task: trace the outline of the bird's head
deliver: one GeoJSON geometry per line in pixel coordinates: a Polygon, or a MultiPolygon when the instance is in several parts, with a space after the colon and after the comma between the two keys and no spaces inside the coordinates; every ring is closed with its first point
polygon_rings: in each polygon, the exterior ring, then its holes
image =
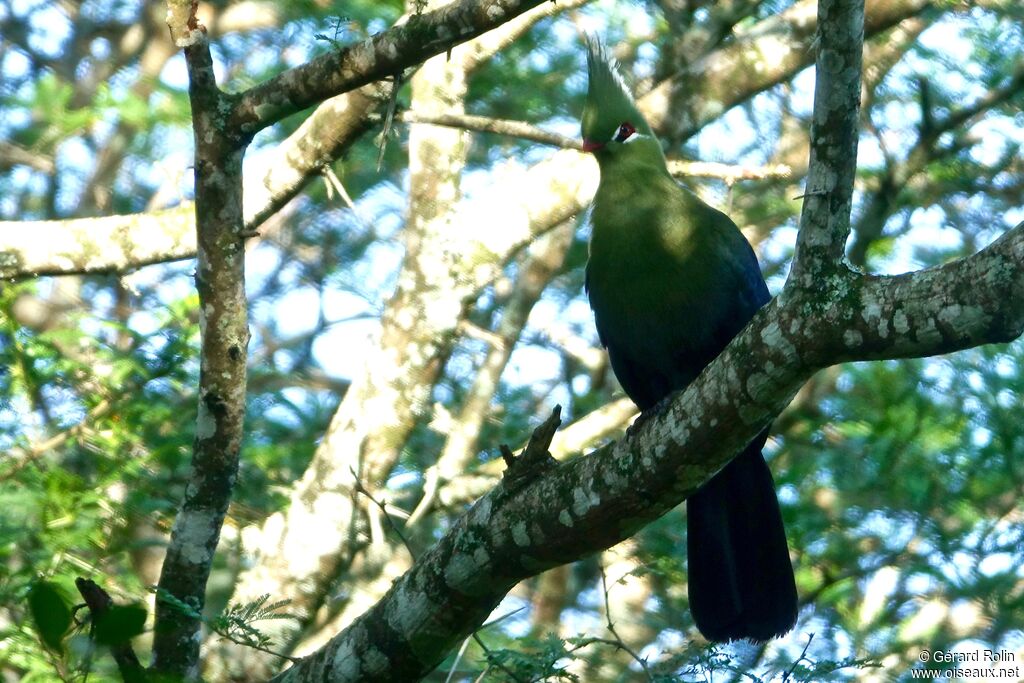
{"type": "Polygon", "coordinates": [[[595,154],[599,162],[623,155],[645,155],[656,154],[658,158],[663,158],[660,146],[649,125],[640,113],[627,86],[618,71],[616,63],[604,45],[595,37],[587,37],[587,58],[589,85],[581,122],[584,150],[595,154]]]}

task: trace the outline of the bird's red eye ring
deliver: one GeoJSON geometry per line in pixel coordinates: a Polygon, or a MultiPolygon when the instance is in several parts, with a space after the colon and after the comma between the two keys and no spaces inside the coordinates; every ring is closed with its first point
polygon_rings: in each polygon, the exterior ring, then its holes
{"type": "Polygon", "coordinates": [[[628,122],[623,122],[619,127],[614,138],[615,142],[624,142],[636,132],[635,126],[628,122]]]}

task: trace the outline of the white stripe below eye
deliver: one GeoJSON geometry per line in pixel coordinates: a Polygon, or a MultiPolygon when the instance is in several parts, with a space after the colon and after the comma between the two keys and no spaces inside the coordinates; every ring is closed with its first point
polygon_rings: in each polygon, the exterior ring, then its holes
{"type": "Polygon", "coordinates": [[[643,134],[635,133],[621,143],[623,144],[629,144],[639,139],[644,138],[649,138],[650,136],[643,134]]]}

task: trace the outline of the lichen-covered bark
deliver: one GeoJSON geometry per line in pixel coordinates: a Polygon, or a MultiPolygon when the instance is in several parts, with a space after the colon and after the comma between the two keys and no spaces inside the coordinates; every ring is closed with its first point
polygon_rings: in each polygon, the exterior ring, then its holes
{"type": "Polygon", "coordinates": [[[245,409],[247,345],[249,340],[247,306],[244,288],[244,240],[242,233],[241,167],[246,140],[231,135],[223,121],[224,97],[216,86],[208,43],[201,31],[185,49],[190,78],[190,94],[196,150],[196,219],[198,258],[195,280],[199,295],[201,340],[198,419],[186,494],[176,515],[158,585],[152,666],[156,672],[188,680],[199,678],[200,614],[203,608],[207,581],[237,473],[245,409]]]}
{"type": "Polygon", "coordinates": [[[848,288],[837,291],[834,304],[836,321],[840,326],[832,329],[827,342],[830,351],[829,362],[923,356],[945,353],[989,343],[1008,342],[1019,336],[1024,325],[1024,267],[1024,226],[1023,222],[974,256],[922,271],[894,276],[860,276],[850,279],[848,288]]]}
{"type": "Polygon", "coordinates": [[[189,258],[195,255],[194,212],[191,205],[148,214],[138,214],[56,221],[0,221],[0,279],[32,278],[41,276],[109,272],[124,272],[153,263],[189,258]]]}
{"type": "Polygon", "coordinates": [[[816,82],[811,130],[810,158],[799,234],[790,279],[802,289],[809,291],[831,274],[841,274],[846,238],[849,233],[854,179],[858,146],[864,19],[863,0],[846,0],[842,2],[818,2],[818,25],[826,28],[820,34],[815,70],[816,82]]]}

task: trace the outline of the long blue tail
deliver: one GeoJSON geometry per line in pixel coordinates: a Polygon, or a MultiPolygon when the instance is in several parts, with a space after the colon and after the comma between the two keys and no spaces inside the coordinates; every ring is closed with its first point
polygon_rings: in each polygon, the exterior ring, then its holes
{"type": "Polygon", "coordinates": [[[711,641],[724,642],[741,639],[764,641],[780,636],[793,628],[797,615],[797,594],[782,518],[771,473],[761,454],[762,439],[757,439],[687,501],[689,601],[692,615],[700,632],[711,641]]]}

